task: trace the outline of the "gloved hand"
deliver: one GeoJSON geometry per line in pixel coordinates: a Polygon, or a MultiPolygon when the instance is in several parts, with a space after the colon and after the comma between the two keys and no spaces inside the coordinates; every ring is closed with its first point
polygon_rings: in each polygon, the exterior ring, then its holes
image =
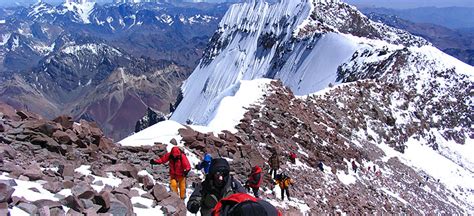
{"type": "Polygon", "coordinates": [[[155,165],[158,164],[154,159],[150,159],[150,163],[151,165],[155,165]]]}
{"type": "Polygon", "coordinates": [[[200,206],[199,202],[195,201],[190,201],[188,204],[187,208],[190,213],[191,211],[191,213],[195,214],[199,211],[200,207],[200,206]]]}
{"type": "Polygon", "coordinates": [[[191,170],[185,170],[184,172],[184,176],[187,177],[190,171],[191,170]]]}

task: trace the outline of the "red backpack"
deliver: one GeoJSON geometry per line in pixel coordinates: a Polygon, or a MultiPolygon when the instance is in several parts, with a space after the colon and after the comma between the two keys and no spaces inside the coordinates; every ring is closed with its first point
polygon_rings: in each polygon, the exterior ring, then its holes
{"type": "Polygon", "coordinates": [[[212,215],[215,216],[239,215],[246,216],[283,216],[275,207],[265,200],[259,199],[245,193],[236,193],[222,199],[218,202],[213,210],[212,215]]]}

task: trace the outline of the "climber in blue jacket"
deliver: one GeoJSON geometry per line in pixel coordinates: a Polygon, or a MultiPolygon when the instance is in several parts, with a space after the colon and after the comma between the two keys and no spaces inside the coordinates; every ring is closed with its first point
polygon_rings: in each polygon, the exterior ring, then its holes
{"type": "Polygon", "coordinates": [[[210,154],[206,153],[204,157],[203,161],[202,161],[198,164],[196,165],[196,169],[200,170],[203,169],[205,174],[207,175],[209,172],[210,164],[211,166],[212,156],[210,154]]]}

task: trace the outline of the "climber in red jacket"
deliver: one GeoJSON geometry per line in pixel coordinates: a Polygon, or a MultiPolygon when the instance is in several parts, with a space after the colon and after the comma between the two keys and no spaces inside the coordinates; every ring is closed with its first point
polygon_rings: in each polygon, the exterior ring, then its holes
{"type": "Polygon", "coordinates": [[[257,165],[253,167],[252,172],[249,176],[245,186],[247,189],[248,190],[251,188],[255,197],[258,198],[259,198],[259,188],[263,179],[261,173],[262,173],[262,169],[257,165]]]}
{"type": "Polygon", "coordinates": [[[171,190],[178,193],[181,199],[185,199],[186,191],[186,177],[189,172],[191,168],[190,164],[185,154],[176,146],[172,148],[170,153],[167,153],[158,159],[151,159],[150,162],[152,164],[161,164],[169,162],[170,186],[171,190]],[[179,186],[179,193],[178,192],[178,184],[179,186]]]}

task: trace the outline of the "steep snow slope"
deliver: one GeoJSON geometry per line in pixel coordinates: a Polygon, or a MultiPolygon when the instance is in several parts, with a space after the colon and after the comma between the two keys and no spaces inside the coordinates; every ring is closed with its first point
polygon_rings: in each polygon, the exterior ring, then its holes
{"type": "Polygon", "coordinates": [[[213,37],[199,65],[182,87],[184,98],[171,118],[179,122],[184,122],[189,119],[196,124],[206,124],[209,120],[212,106],[219,97],[220,93],[239,80],[248,80],[264,77],[282,80],[285,85],[290,87],[296,95],[304,95],[323,89],[332,83],[336,83],[336,73],[339,66],[343,63],[349,61],[356,50],[366,46],[353,39],[349,34],[387,41],[394,44],[415,45],[420,46],[428,43],[403,31],[372,22],[354,8],[338,1],[323,0],[303,1],[294,1],[284,0],[276,4],[270,4],[263,1],[254,1],[233,5],[228,11],[220,23],[219,29],[213,37]]]}

